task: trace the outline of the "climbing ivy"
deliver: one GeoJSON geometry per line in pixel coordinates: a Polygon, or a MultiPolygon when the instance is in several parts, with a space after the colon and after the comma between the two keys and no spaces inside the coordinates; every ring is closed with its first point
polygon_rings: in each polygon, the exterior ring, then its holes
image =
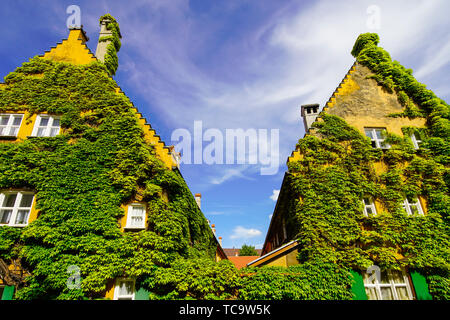
{"type": "Polygon", "coordinates": [[[319,263],[311,262],[309,263],[287,267],[275,267],[247,268],[242,270],[242,279],[240,284],[239,299],[250,300],[347,300],[353,298],[348,289],[351,285],[351,279],[348,275],[350,270],[328,263],[319,263]]]}
{"type": "Polygon", "coordinates": [[[0,258],[9,263],[20,258],[22,267],[30,274],[16,293],[16,299],[84,299],[103,297],[107,284],[117,277],[126,276],[142,279],[157,267],[170,266],[175,260],[195,257],[214,258],[215,244],[211,230],[195,202],[184,180],[178,172],[170,170],[156,157],[154,147],[145,142],[143,132],[131,103],[125,95],[116,93],[117,84],[109,77],[107,67],[98,61],[82,67],[35,57],[7,76],[0,90],[0,110],[9,112],[28,111],[30,115],[45,112],[61,116],[62,133],[55,137],[29,137],[23,141],[0,143],[0,190],[15,188],[34,190],[39,218],[24,228],[0,227],[0,258]],[[137,232],[121,232],[119,222],[124,213],[121,205],[137,199],[148,204],[148,229],[137,232]],[[70,265],[77,265],[81,271],[81,289],[69,289],[66,284],[69,275],[67,271],[70,265]],[[163,193],[167,195],[168,201],[164,200],[163,193]]]}
{"type": "MultiPolygon", "coordinates": [[[[114,55],[108,63],[95,62],[83,67],[35,58],[7,76],[0,90],[0,111],[48,112],[61,115],[62,135],[50,138],[29,138],[22,142],[0,144],[0,189],[27,188],[36,191],[39,218],[23,229],[0,227],[0,258],[9,262],[20,259],[23,266],[30,274],[15,296],[19,299],[89,299],[102,297],[108,282],[117,277],[128,276],[136,278],[136,286],[147,290],[151,299],[352,299],[350,269],[365,269],[375,263],[384,270],[406,268],[426,275],[431,293],[435,299],[449,299],[449,169],[449,106],[412,77],[412,71],[391,60],[388,53],[377,46],[379,39],[374,33],[359,36],[352,51],[358,62],[369,67],[378,83],[397,94],[405,112],[394,117],[425,117],[427,128],[403,127],[404,136],[387,135],[390,150],[372,149],[369,139],[338,117],[322,113],[321,120],[315,123],[316,133],[299,140],[297,147],[303,158],[290,164],[285,184],[290,195],[286,218],[299,243],[298,265],[287,268],[271,267],[237,269],[228,261],[213,262],[215,247],[212,234],[180,174],[165,168],[155,155],[155,149],[146,143],[130,102],[124,95],[116,93],[116,84],[110,77],[116,70],[114,55]],[[120,205],[137,198],[147,202],[149,210],[148,230],[122,233],[117,220],[125,214],[120,205]],[[401,206],[404,197],[412,198],[419,195],[427,199],[427,214],[423,216],[407,216],[401,206]],[[364,217],[361,198],[368,194],[381,203],[384,209],[379,215],[364,217]],[[81,289],[68,289],[66,283],[70,264],[80,266],[82,279],[81,289]],[[409,133],[419,134],[422,141],[421,148],[416,151],[408,137],[409,133]],[[381,161],[388,167],[383,173],[374,169],[381,161]],[[167,193],[169,201],[164,200],[163,193],[167,193]]],[[[115,54],[121,46],[117,36],[112,42],[115,54]]],[[[120,34],[115,21],[110,18],[114,36],[120,34]]]]}
{"type": "Polygon", "coordinates": [[[296,194],[292,199],[297,209],[291,213],[297,225],[296,236],[300,244],[298,259],[302,265],[313,260],[321,264],[332,263],[342,267],[363,270],[374,264],[386,270],[405,268],[418,271],[427,277],[430,291],[435,299],[448,299],[450,295],[449,214],[450,200],[448,190],[450,145],[449,105],[413,78],[411,70],[406,69],[396,61],[392,62],[388,53],[377,46],[379,39],[377,34],[363,34],[358,38],[352,51],[358,62],[369,67],[378,83],[387,89],[397,93],[399,101],[405,108],[403,113],[391,116],[412,118],[425,117],[427,124],[426,129],[407,127],[403,128],[404,137],[388,133],[385,141],[391,145],[389,150],[373,149],[368,138],[350,126],[341,118],[322,112],[320,120],[314,124],[316,134],[307,136],[299,141],[297,146],[303,158],[298,161],[289,163],[288,187],[296,194]],[[408,216],[401,207],[404,198],[412,199],[418,196],[425,197],[428,209],[426,215],[408,216]],[[382,205],[384,211],[375,216],[364,217],[362,201],[363,196],[370,196],[382,205]],[[410,132],[416,134],[423,140],[420,149],[415,150],[409,137],[410,132]],[[374,169],[379,162],[388,166],[381,172],[374,169]]]}

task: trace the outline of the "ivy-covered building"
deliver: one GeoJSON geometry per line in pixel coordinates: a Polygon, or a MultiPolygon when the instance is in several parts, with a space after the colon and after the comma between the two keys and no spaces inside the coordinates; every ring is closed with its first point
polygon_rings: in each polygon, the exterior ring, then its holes
{"type": "MultiPolygon", "coordinates": [[[[378,45],[378,35],[368,33],[359,36],[352,51],[356,61],[320,112],[319,104],[304,105],[301,109],[306,132],[287,162],[288,170],[285,174],[276,206],[264,244],[261,257],[247,265],[252,267],[273,266],[314,265],[318,268],[332,264],[337,267],[336,275],[351,274],[351,292],[354,299],[450,299],[449,212],[450,106],[413,77],[412,70],[403,67],[378,45]]],[[[335,294],[342,297],[345,287],[335,294]]],[[[325,277],[317,272],[317,278],[325,277]]]]}
{"type": "Polygon", "coordinates": [[[118,23],[111,15],[100,18],[101,32],[95,56],[86,45],[88,38],[82,28],[71,29],[68,37],[43,55],[32,58],[7,76],[0,85],[0,298],[5,299],[79,299],[109,298],[114,299],[148,299],[152,276],[161,268],[170,267],[176,262],[199,257],[213,261],[226,258],[209,225],[196,203],[179,170],[179,156],[166,145],[112,78],[117,69],[121,35],[118,23]]]}

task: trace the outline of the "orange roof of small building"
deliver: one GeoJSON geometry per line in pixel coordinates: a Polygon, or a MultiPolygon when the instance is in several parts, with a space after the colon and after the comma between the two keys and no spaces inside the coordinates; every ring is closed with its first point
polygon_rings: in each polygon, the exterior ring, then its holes
{"type": "MultiPolygon", "coordinates": [[[[238,256],[239,254],[240,248],[223,248],[224,251],[228,257],[233,256],[238,256]]],[[[258,255],[262,255],[261,254],[262,249],[255,249],[258,255]]]]}
{"type": "Polygon", "coordinates": [[[237,269],[240,269],[244,267],[250,262],[260,257],[258,256],[229,256],[228,259],[229,260],[234,264],[237,269]]]}

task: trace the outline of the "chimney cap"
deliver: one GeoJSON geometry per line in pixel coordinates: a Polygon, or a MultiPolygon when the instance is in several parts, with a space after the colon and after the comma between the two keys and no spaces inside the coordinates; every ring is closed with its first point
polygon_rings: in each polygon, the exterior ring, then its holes
{"type": "Polygon", "coordinates": [[[318,114],[319,112],[320,105],[316,103],[314,104],[309,104],[301,105],[301,115],[303,116],[305,115],[305,111],[309,114],[318,114]],[[311,112],[312,111],[314,112],[311,112]]]}
{"type": "Polygon", "coordinates": [[[201,194],[200,193],[196,193],[195,196],[196,197],[201,197],[201,194]]]}

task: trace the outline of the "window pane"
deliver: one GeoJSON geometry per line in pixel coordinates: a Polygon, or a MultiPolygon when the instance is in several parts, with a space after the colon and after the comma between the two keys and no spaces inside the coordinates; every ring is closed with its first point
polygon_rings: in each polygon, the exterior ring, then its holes
{"type": "Polygon", "coordinates": [[[366,198],[363,199],[365,205],[371,205],[372,201],[370,200],[372,199],[366,198]]]}
{"type": "Polygon", "coordinates": [[[142,216],[143,214],[144,208],[141,206],[133,206],[132,209],[132,215],[135,216],[142,216]]]}
{"type": "Polygon", "coordinates": [[[23,194],[22,197],[20,204],[20,207],[25,208],[31,208],[33,199],[33,195],[31,194],[23,194]]]}
{"type": "Polygon", "coordinates": [[[5,199],[3,205],[3,207],[14,207],[15,201],[16,201],[17,193],[13,194],[7,194],[5,195],[5,199]]]}
{"type": "Polygon", "coordinates": [[[0,135],[2,136],[6,135],[7,129],[6,131],[6,127],[0,127],[0,135]]]}
{"type": "Polygon", "coordinates": [[[37,135],[38,137],[42,137],[46,134],[45,133],[46,128],[38,128],[37,135]]]}
{"type": "Polygon", "coordinates": [[[56,136],[59,132],[59,128],[51,128],[50,135],[50,137],[52,137],[56,136]]]}
{"type": "Polygon", "coordinates": [[[18,210],[17,216],[16,219],[15,224],[26,224],[28,220],[29,210],[18,210]]]}
{"type": "Polygon", "coordinates": [[[366,136],[372,139],[374,139],[372,132],[372,130],[370,130],[366,129],[365,132],[366,136]]]}
{"type": "Polygon", "coordinates": [[[365,290],[369,300],[378,300],[376,289],[374,287],[370,288],[367,288],[366,286],[365,290]]]}
{"type": "Polygon", "coordinates": [[[60,119],[53,119],[53,123],[52,126],[57,127],[61,126],[60,125],[60,119]]]}
{"type": "Polygon", "coordinates": [[[411,205],[410,204],[410,208],[411,214],[419,214],[419,209],[418,211],[417,205],[413,205],[415,204],[411,205]]]}
{"type": "Polygon", "coordinates": [[[382,300],[393,300],[393,298],[392,289],[389,287],[382,287],[380,288],[382,296],[382,300]]]}
{"type": "Polygon", "coordinates": [[[367,214],[373,214],[374,212],[373,213],[371,206],[370,208],[369,206],[365,208],[367,214]]]}
{"type": "Polygon", "coordinates": [[[0,210],[0,223],[3,224],[8,224],[9,222],[12,211],[13,210],[0,210]]]}
{"type": "Polygon", "coordinates": [[[11,127],[10,130],[9,135],[12,136],[17,136],[17,135],[19,128],[20,127],[11,127]]]}
{"type": "Polygon", "coordinates": [[[382,134],[382,130],[381,129],[377,129],[375,130],[377,138],[377,139],[382,140],[383,138],[382,134]]]}
{"type": "Polygon", "coordinates": [[[41,120],[39,126],[47,127],[46,126],[48,125],[49,119],[50,118],[41,118],[41,120]]]}
{"type": "Polygon", "coordinates": [[[408,292],[406,287],[397,287],[396,289],[397,295],[399,300],[409,300],[408,292]]]}
{"type": "Polygon", "coordinates": [[[119,292],[119,296],[129,296],[133,294],[133,282],[131,281],[121,281],[120,283],[119,292]]]}
{"type": "Polygon", "coordinates": [[[404,278],[402,272],[396,270],[392,270],[391,273],[391,279],[392,279],[394,283],[398,284],[403,283],[405,283],[404,278]]]}
{"type": "Polygon", "coordinates": [[[131,223],[131,225],[137,227],[143,226],[143,221],[142,217],[132,217],[131,220],[132,218],[131,223]]]}
{"type": "Polygon", "coordinates": [[[20,126],[22,118],[22,116],[14,116],[13,125],[16,126],[20,126]]]}
{"type": "Polygon", "coordinates": [[[1,125],[6,126],[8,124],[9,120],[9,116],[3,115],[1,116],[0,117],[0,123],[1,125]]]}
{"type": "Polygon", "coordinates": [[[380,278],[382,279],[380,279],[382,284],[389,284],[389,277],[387,272],[385,271],[381,271],[380,278]]]}

